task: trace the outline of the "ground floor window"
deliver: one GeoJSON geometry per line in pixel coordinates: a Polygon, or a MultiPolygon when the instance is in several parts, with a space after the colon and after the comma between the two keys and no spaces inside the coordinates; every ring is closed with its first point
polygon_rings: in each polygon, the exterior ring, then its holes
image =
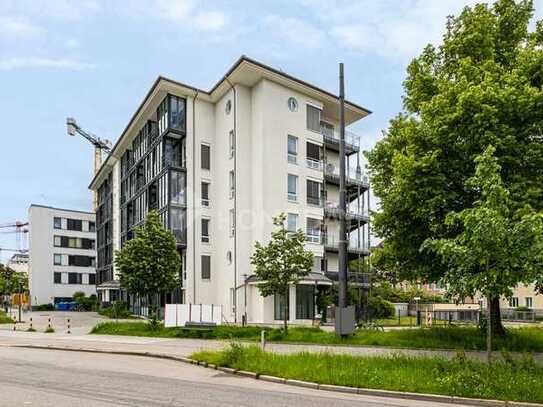
{"type": "Polygon", "coordinates": [[[314,309],[315,302],[314,298],[315,292],[315,287],[312,285],[296,285],[296,319],[314,319],[315,314],[314,309]]]}
{"type": "Polygon", "coordinates": [[[279,294],[275,294],[274,297],[274,319],[277,320],[284,320],[285,305],[285,301],[286,301],[287,313],[287,318],[288,320],[289,309],[289,305],[288,296],[283,295],[279,294]]]}

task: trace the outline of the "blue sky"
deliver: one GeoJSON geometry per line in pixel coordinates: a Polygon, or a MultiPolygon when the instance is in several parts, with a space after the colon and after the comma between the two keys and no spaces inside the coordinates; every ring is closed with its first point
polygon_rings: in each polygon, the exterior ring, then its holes
{"type": "MultiPolygon", "coordinates": [[[[429,42],[438,43],[442,34],[446,16],[457,13],[466,5],[476,3],[470,0],[386,0],[336,1],[314,0],[267,1],[126,0],[122,1],[78,0],[0,0],[0,111],[2,116],[0,172],[0,223],[27,219],[27,209],[31,203],[86,210],[91,208],[91,195],[87,188],[92,172],[92,146],[80,138],[70,138],[66,135],[65,118],[73,115],[84,128],[114,142],[157,76],[164,75],[208,90],[243,53],[330,91],[337,91],[337,63],[345,62],[347,98],[374,111],[372,115],[353,128],[362,138],[363,148],[369,148],[379,139],[389,120],[401,110],[402,83],[407,63],[429,42]]],[[[0,234],[0,247],[14,247],[14,235],[0,234]]],[[[536,16],[542,18],[543,0],[535,0],[536,16]]],[[[0,262],[8,256],[0,253],[0,262]]]]}

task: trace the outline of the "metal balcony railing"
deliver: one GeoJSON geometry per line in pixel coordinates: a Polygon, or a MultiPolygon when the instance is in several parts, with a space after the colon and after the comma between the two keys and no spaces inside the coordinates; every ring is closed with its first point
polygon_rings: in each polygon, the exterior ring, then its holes
{"type": "MultiPolygon", "coordinates": [[[[360,209],[353,205],[348,205],[346,213],[347,219],[352,219],[357,220],[359,219],[363,221],[369,221],[369,214],[367,210],[360,208],[360,209]]],[[[325,215],[335,218],[339,218],[341,213],[341,209],[339,207],[339,203],[335,202],[327,201],[325,204],[325,215]]]]}
{"type": "MultiPolygon", "coordinates": [[[[352,240],[348,242],[347,250],[350,252],[362,254],[367,255],[369,254],[369,248],[362,244],[362,242],[357,242],[356,240],[352,240]]],[[[339,236],[335,235],[323,234],[322,238],[325,248],[335,250],[339,250],[339,236]]]]}
{"type": "MultiPolygon", "coordinates": [[[[355,168],[346,168],[345,172],[346,178],[346,182],[349,183],[365,186],[369,186],[369,180],[366,174],[362,171],[358,172],[355,168]]],[[[324,168],[325,176],[335,181],[339,182],[339,165],[327,162],[324,168]]]]}
{"type": "Polygon", "coordinates": [[[311,169],[319,171],[322,171],[323,167],[323,161],[314,159],[312,158],[306,158],[306,166],[311,169]]]}
{"type": "MultiPolygon", "coordinates": [[[[339,146],[340,138],[339,131],[322,126],[321,127],[321,133],[323,136],[325,142],[335,145],[339,146]]],[[[359,151],[360,143],[360,136],[350,131],[346,130],[345,133],[345,146],[347,150],[359,151]]]]}

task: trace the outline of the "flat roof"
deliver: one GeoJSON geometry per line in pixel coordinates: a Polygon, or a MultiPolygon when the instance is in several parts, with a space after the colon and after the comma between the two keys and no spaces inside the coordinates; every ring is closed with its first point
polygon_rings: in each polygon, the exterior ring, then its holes
{"type": "MultiPolygon", "coordinates": [[[[244,63],[252,65],[277,77],[281,78],[285,81],[291,83],[295,83],[306,89],[321,95],[328,99],[339,99],[339,96],[263,63],[242,55],[231,67],[221,79],[208,91],[165,77],[161,75],[156,79],[132,116],[120,136],[115,143],[106,159],[94,176],[89,186],[90,190],[101,176],[107,167],[113,164],[110,160],[114,157],[117,149],[128,132],[143,110],[145,105],[162,81],[193,92],[199,95],[205,95],[209,101],[214,102],[220,98],[224,92],[231,88],[230,82],[229,78],[233,76],[244,63]]],[[[372,113],[371,111],[355,103],[345,100],[345,108],[350,111],[355,112],[362,118],[372,113]]],[[[233,83],[240,83],[238,80],[233,83]]]]}
{"type": "Polygon", "coordinates": [[[38,204],[32,204],[31,203],[30,208],[34,207],[38,207],[48,209],[61,211],[79,213],[95,215],[95,212],[85,211],[70,209],[61,208],[50,206],[38,204]]]}

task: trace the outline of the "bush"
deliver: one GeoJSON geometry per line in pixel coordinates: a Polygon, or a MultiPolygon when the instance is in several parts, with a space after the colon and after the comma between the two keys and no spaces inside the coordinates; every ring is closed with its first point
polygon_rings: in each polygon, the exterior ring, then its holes
{"type": "Polygon", "coordinates": [[[101,315],[109,318],[120,319],[129,319],[134,317],[128,309],[128,305],[125,302],[121,301],[115,301],[111,306],[102,308],[97,312],[101,315]]]}
{"type": "Polygon", "coordinates": [[[77,292],[73,294],[73,299],[77,304],[80,310],[85,311],[93,311],[97,310],[99,305],[98,300],[95,294],[93,294],[88,297],[86,297],[85,293],[81,292],[77,292]]]}
{"type": "Polygon", "coordinates": [[[373,297],[373,296],[368,299],[368,304],[369,312],[372,318],[380,319],[393,317],[395,313],[395,309],[392,303],[383,299],[380,297],[373,297]]]}
{"type": "Polygon", "coordinates": [[[55,309],[54,305],[52,304],[40,304],[42,305],[37,305],[32,307],[33,310],[36,311],[54,311],[55,309]]]}

